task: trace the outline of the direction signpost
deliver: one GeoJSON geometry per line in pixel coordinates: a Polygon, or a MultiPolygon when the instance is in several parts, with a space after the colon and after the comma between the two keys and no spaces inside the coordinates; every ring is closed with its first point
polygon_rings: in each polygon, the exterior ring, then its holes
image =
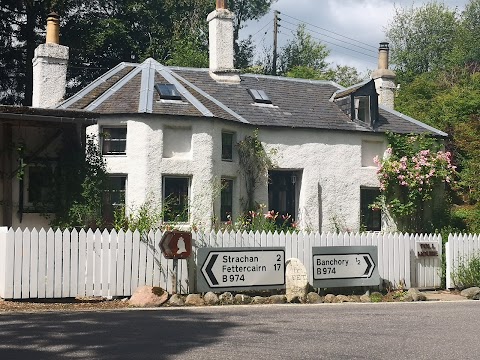
{"type": "Polygon", "coordinates": [[[374,286],[379,285],[380,280],[377,263],[377,247],[373,246],[333,246],[329,247],[312,247],[313,261],[313,286],[319,288],[326,287],[374,286]]]}
{"type": "Polygon", "coordinates": [[[199,271],[197,277],[197,286],[198,290],[203,292],[210,291],[230,291],[261,289],[278,289],[285,288],[285,249],[281,247],[276,248],[199,248],[197,255],[199,271]]]}

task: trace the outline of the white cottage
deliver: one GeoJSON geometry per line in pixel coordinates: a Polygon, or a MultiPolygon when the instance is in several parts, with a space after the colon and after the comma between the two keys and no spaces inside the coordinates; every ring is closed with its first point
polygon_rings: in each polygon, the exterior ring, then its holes
{"type": "Polygon", "coordinates": [[[258,129],[259,138],[274,164],[255,190],[255,201],[281,214],[290,214],[302,229],[317,231],[346,230],[382,230],[382,216],[368,207],[378,194],[378,183],[373,157],[384,153],[386,145],[385,132],[408,133],[430,133],[441,137],[447,134],[393,110],[394,90],[394,73],[388,69],[388,44],[382,42],[379,53],[379,69],[374,72],[371,80],[346,89],[332,82],[307,80],[259,75],[241,74],[233,68],[233,14],[220,3],[208,17],[210,32],[210,69],[167,67],[150,58],[141,63],[121,63],[72,97],[55,107],[59,109],[96,113],[99,124],[90,127],[88,131],[100,135],[101,147],[119,199],[125,200],[126,209],[133,209],[150,200],[162,207],[168,201],[170,210],[163,221],[176,221],[209,229],[215,220],[226,221],[228,215],[234,219],[241,214],[247,196],[235,144],[258,129]]]}

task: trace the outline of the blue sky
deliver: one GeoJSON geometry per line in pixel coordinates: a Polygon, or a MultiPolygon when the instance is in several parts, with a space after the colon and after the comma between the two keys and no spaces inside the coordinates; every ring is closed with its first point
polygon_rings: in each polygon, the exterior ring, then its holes
{"type": "MultiPolygon", "coordinates": [[[[419,6],[430,1],[397,0],[393,1],[387,0],[278,0],[273,6],[271,12],[258,21],[249,22],[241,32],[241,38],[253,34],[253,39],[257,46],[257,52],[262,53],[265,46],[271,48],[273,40],[273,9],[281,12],[281,26],[278,39],[281,46],[293,36],[291,30],[295,30],[299,23],[305,22],[313,37],[324,42],[331,51],[328,61],[334,64],[354,66],[362,72],[375,69],[377,65],[378,43],[385,40],[385,29],[392,20],[395,12],[395,7],[402,7],[419,6]]],[[[469,1],[465,0],[447,1],[442,2],[451,8],[457,7],[460,13],[469,1]]]]}

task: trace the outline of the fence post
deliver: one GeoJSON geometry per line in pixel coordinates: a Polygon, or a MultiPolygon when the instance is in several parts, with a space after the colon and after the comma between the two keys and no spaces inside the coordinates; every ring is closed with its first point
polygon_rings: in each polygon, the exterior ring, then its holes
{"type": "Polygon", "coordinates": [[[13,298],[13,277],[14,255],[14,242],[8,240],[8,227],[0,227],[0,298],[9,299],[13,298]]]}
{"type": "Polygon", "coordinates": [[[451,288],[453,288],[451,279],[452,265],[452,251],[451,246],[453,243],[453,238],[452,234],[448,234],[448,239],[445,245],[445,251],[446,271],[446,275],[445,273],[446,281],[446,288],[447,290],[451,288]]]}

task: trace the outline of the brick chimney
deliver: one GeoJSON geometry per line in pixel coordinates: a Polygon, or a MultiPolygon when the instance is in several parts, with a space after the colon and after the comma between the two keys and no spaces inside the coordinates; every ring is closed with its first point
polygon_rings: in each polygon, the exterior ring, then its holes
{"type": "Polygon", "coordinates": [[[59,45],[59,15],[53,12],[48,15],[47,22],[46,43],[38,46],[35,50],[33,61],[33,85],[32,106],[44,108],[53,107],[63,100],[66,89],[66,81],[67,65],[69,57],[69,48],[65,46],[59,45]]]}
{"type": "Polygon", "coordinates": [[[234,49],[233,24],[234,14],[227,9],[225,0],[216,0],[216,9],[208,15],[207,20],[209,24],[209,62],[210,76],[215,80],[219,82],[230,83],[240,83],[239,71],[234,68],[234,49]]]}
{"type": "Polygon", "coordinates": [[[388,69],[389,63],[389,42],[381,42],[379,48],[378,69],[372,72],[371,77],[375,80],[376,90],[379,95],[379,104],[391,109],[394,109],[394,102],[396,87],[395,81],[396,75],[392,70],[388,69]]]}

